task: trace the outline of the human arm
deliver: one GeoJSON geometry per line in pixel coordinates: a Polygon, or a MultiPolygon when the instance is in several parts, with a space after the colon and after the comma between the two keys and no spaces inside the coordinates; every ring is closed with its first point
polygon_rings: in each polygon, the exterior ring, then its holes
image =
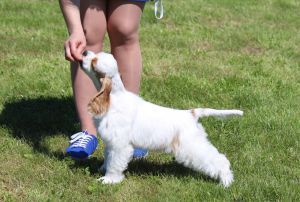
{"type": "Polygon", "coordinates": [[[64,45],[65,51],[65,56],[67,60],[72,61],[78,61],[82,60],[82,53],[86,46],[86,40],[82,26],[80,17],[80,13],[79,6],[80,0],[59,0],[60,6],[67,26],[69,34],[69,38],[65,41],[64,45]]]}

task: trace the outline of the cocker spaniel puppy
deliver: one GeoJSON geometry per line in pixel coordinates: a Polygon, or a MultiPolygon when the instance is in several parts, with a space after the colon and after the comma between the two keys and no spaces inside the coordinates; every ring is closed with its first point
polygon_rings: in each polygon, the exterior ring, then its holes
{"type": "Polygon", "coordinates": [[[196,171],[200,171],[214,179],[219,180],[227,188],[233,181],[233,175],[230,169],[230,163],[224,154],[219,153],[217,149],[208,141],[206,132],[197,119],[208,116],[225,117],[231,115],[243,115],[243,112],[239,110],[220,110],[205,108],[198,108],[187,110],[180,110],[163,107],[146,101],[137,95],[126,90],[119,75],[117,62],[111,54],[101,52],[97,54],[87,50],[83,55],[82,68],[89,76],[93,81],[99,92],[89,103],[88,109],[93,115],[97,129],[105,145],[105,156],[104,163],[101,168],[105,172],[105,176],[98,179],[105,184],[119,183],[125,178],[123,173],[132,157],[134,148],[142,148],[152,150],[161,150],[174,155],[177,162],[196,171]]]}

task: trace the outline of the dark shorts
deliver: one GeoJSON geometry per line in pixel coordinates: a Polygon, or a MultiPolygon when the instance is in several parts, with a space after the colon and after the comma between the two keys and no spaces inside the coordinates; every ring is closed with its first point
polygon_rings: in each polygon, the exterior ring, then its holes
{"type": "Polygon", "coordinates": [[[148,2],[150,0],[130,0],[128,1],[135,2],[148,2]]]}

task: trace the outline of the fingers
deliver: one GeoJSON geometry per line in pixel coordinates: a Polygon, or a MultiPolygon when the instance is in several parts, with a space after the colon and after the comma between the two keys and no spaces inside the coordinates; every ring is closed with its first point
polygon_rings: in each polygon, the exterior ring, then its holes
{"type": "Polygon", "coordinates": [[[82,54],[84,51],[86,47],[85,44],[81,43],[80,43],[77,49],[78,51],[78,60],[81,61],[82,61],[82,54]]]}
{"type": "Polygon", "coordinates": [[[67,40],[65,43],[65,56],[66,60],[73,61],[82,61],[82,53],[84,50],[86,46],[84,42],[80,41],[67,40]]]}
{"type": "Polygon", "coordinates": [[[75,61],[73,57],[72,56],[69,44],[68,40],[65,44],[65,59],[69,61],[74,62],[75,61]]]}
{"type": "Polygon", "coordinates": [[[71,53],[74,59],[77,60],[78,60],[78,54],[79,56],[77,47],[78,45],[76,44],[79,44],[71,41],[70,42],[70,47],[71,53]]]}

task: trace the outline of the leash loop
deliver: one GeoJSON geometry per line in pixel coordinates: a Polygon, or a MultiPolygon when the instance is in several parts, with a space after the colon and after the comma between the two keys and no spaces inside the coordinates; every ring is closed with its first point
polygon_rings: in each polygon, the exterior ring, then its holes
{"type": "Polygon", "coordinates": [[[163,1],[164,0],[155,0],[154,3],[154,11],[156,19],[162,19],[164,14],[163,1]],[[158,10],[159,8],[159,12],[158,10]]]}

